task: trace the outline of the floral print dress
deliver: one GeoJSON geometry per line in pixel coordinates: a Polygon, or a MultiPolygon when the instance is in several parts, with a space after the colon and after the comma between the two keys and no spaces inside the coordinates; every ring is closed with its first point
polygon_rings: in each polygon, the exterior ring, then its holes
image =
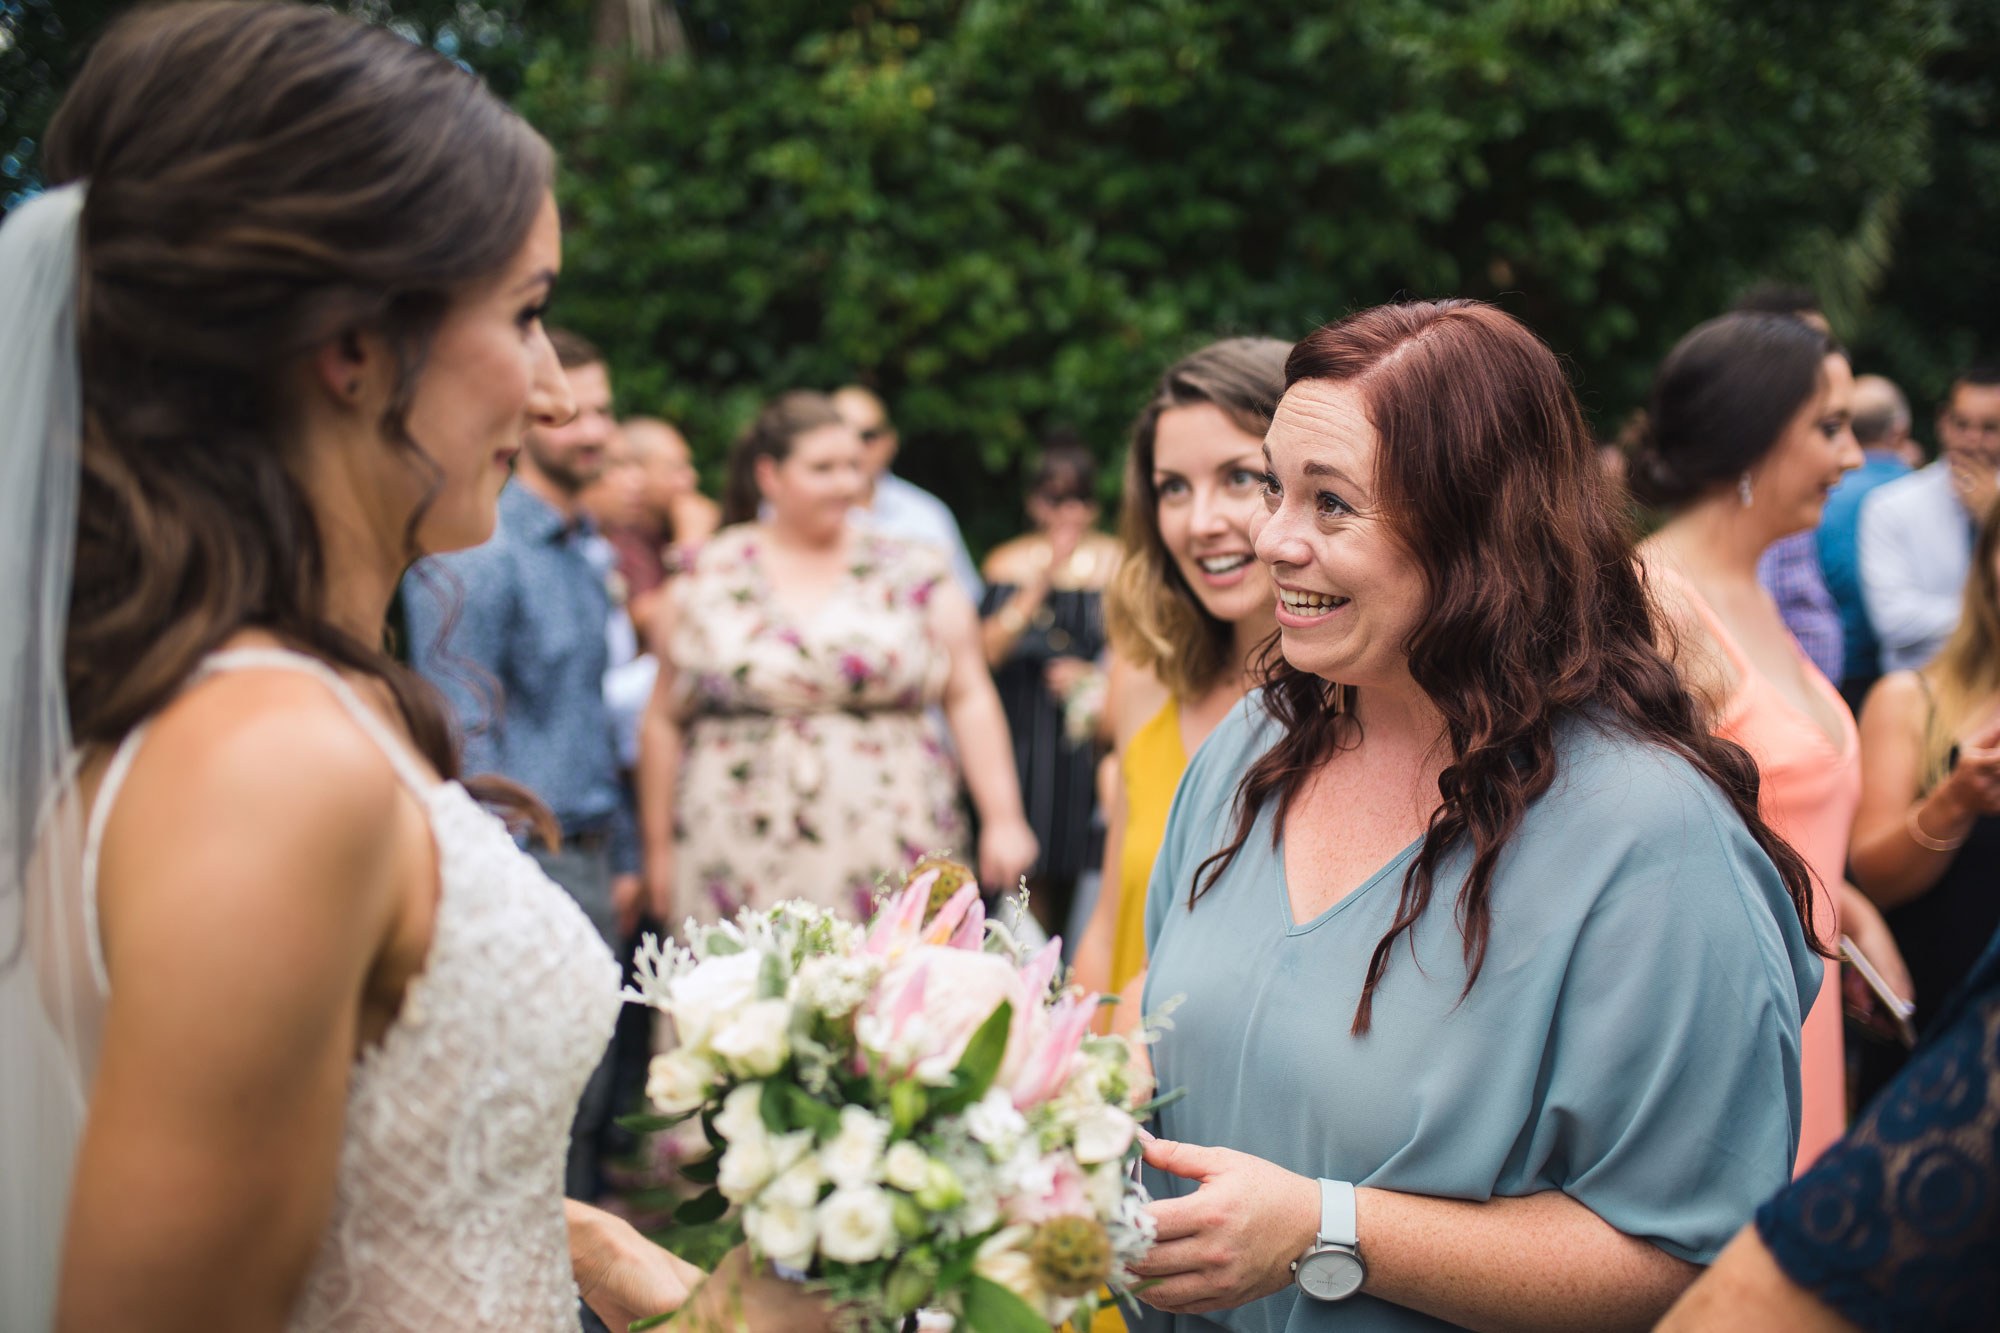
{"type": "Polygon", "coordinates": [[[960,808],[958,772],[929,712],[941,700],[949,666],[947,650],[930,632],[927,606],[949,569],[930,549],[877,534],[854,533],[847,578],[811,615],[800,619],[773,598],[759,550],[765,536],[748,523],[716,534],[675,587],[679,615],[669,647],[684,738],[676,806],[676,908],[706,924],[748,907],[799,897],[865,920],[880,882],[935,851],[970,856],[968,825],[960,808]]]}

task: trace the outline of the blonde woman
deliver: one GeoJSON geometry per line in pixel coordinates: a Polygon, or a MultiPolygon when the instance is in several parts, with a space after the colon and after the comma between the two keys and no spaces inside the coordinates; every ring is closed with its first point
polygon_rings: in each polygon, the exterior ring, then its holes
{"type": "Polygon", "coordinates": [[[1115,649],[1111,703],[1118,768],[1118,797],[1109,811],[1102,891],[1076,956],[1079,979],[1092,988],[1117,993],[1145,969],[1143,922],[1147,884],[1175,789],[1190,756],[1244,693],[1258,647],[1277,630],[1270,574],[1251,552],[1250,524],[1263,508],[1263,437],[1284,387],[1284,364],[1291,345],[1271,338],[1233,338],[1207,346],[1168,369],[1136,423],[1128,456],[1121,529],[1124,559],[1107,595],[1107,618],[1115,649]]]}
{"type": "Polygon", "coordinates": [[[1916,1022],[1922,1032],[2000,926],[2000,897],[1993,880],[2000,867],[2000,570],[2000,508],[1988,512],[1978,535],[1958,626],[1937,659],[1919,670],[1890,673],[1869,694],[1861,715],[1862,795],[1849,848],[1854,883],[1883,910],[1915,984],[1916,1022]]]}

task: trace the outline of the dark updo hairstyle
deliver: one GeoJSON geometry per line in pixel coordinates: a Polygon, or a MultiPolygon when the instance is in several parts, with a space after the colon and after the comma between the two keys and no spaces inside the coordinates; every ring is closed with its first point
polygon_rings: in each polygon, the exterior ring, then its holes
{"type": "Polygon", "coordinates": [[[1829,335],[1795,317],[1738,311],[1700,324],[1676,344],[1656,374],[1646,418],[1634,446],[1629,482],[1641,503],[1674,510],[1721,486],[1732,485],[1774,447],[1789,422],[1822,385],[1825,357],[1841,350],[1829,335]]]}
{"type": "MultiPolygon", "coordinates": [[[[1462,934],[1468,991],[1478,977],[1489,935],[1495,869],[1530,805],[1557,781],[1557,728],[1581,717],[1681,757],[1720,791],[1779,874],[1813,945],[1809,869],[1758,813],[1759,770],[1745,749],[1710,732],[1677,671],[1657,646],[1654,617],[1625,518],[1557,358],[1524,325],[1487,303],[1453,300],[1377,306],[1322,328],[1300,342],[1287,361],[1287,389],[1309,379],[1354,387],[1377,434],[1375,492],[1408,557],[1424,576],[1425,601],[1406,646],[1410,675],[1441,715],[1449,757],[1418,853],[1403,876],[1397,914],[1371,956],[1351,1028],[1368,1031],[1373,996],[1397,939],[1432,908],[1436,872],[1447,856],[1464,848],[1471,864],[1452,910],[1462,934]]],[[[1251,765],[1239,790],[1234,840],[1198,868],[1190,902],[1208,890],[1246,842],[1262,807],[1274,805],[1273,846],[1281,840],[1290,806],[1318,768],[1357,741],[1359,721],[1343,704],[1348,688],[1292,666],[1280,656],[1270,665],[1262,705],[1279,724],[1280,740],[1251,765]]]]}
{"type": "MultiPolygon", "coordinates": [[[[553,178],[548,145],[469,74],[435,52],[331,11],[288,4],[189,3],[141,10],[116,22],[97,44],[50,126],[44,145],[51,182],[88,181],[81,225],[80,349],[86,422],[65,677],[78,742],[109,744],[163,705],[201,659],[238,631],[254,626],[329,662],[385,681],[420,752],[447,778],[459,769],[443,707],[423,680],[329,621],[323,536],[291,467],[296,406],[290,382],[315,348],[360,331],[380,335],[395,357],[396,379],[379,431],[434,491],[440,474],[405,422],[434,331],[456,295],[499,275],[525,242],[553,178]]],[[[407,555],[414,558],[418,509],[406,528],[407,555]]],[[[507,797],[503,783],[482,783],[487,795],[507,797]]]]}
{"type": "Polygon", "coordinates": [[[1236,428],[1260,441],[1267,432],[1285,386],[1285,364],[1292,344],[1269,337],[1234,337],[1205,346],[1167,368],[1135,422],[1127,451],[1119,532],[1124,557],[1105,594],[1105,615],[1112,644],[1122,657],[1153,674],[1182,700],[1199,699],[1232,668],[1234,626],[1209,614],[1182,574],[1161,535],[1158,518],[1159,497],[1154,477],[1156,428],[1165,411],[1204,404],[1214,405],[1236,428]]]}
{"type": "Polygon", "coordinates": [[[1076,433],[1066,428],[1058,428],[1046,434],[1030,482],[1030,496],[1046,501],[1053,497],[1059,501],[1074,499],[1096,504],[1097,462],[1076,433]]]}
{"type": "Polygon", "coordinates": [[[756,465],[761,458],[781,464],[790,454],[796,438],[816,429],[845,424],[830,396],[809,389],[788,391],[766,405],[733,445],[728,461],[721,520],[725,525],[749,522],[757,519],[763,499],[756,477],[756,465]]]}

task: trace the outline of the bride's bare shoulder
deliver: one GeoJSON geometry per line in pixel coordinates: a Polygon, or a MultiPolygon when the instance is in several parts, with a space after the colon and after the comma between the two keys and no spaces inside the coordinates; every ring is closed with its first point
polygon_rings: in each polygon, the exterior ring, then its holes
{"type": "Polygon", "coordinates": [[[395,829],[407,798],[387,757],[321,681],[298,671],[253,669],[219,673],[188,688],[154,719],[106,821],[100,877],[107,956],[117,945],[120,923],[137,920],[176,931],[175,921],[226,928],[230,922],[255,931],[326,928],[338,917],[331,944],[370,951],[394,914],[395,829]]]}

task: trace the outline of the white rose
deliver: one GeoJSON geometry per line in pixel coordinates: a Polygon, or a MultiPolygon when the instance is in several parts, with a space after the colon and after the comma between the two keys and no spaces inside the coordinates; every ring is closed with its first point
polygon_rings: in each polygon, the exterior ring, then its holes
{"type": "Polygon", "coordinates": [[[1027,1121],[1014,1106],[1010,1097],[1004,1089],[996,1086],[980,1101],[967,1108],[964,1119],[967,1132],[976,1140],[987,1147],[996,1159],[1004,1158],[1011,1154],[1027,1127],[1027,1121]]]}
{"type": "Polygon", "coordinates": [[[895,1236],[892,1203],[887,1192],[874,1184],[836,1189],[818,1206],[819,1250],[829,1260],[846,1263],[864,1263],[880,1258],[888,1249],[895,1236]]]}
{"type": "Polygon", "coordinates": [[[768,1133],[761,1114],[762,1083],[746,1083],[735,1088],[724,1098],[722,1108],[715,1117],[715,1129],[726,1140],[733,1144],[741,1141],[764,1139],[768,1133]]]}
{"type": "Polygon", "coordinates": [[[841,1109],[839,1134],[820,1149],[819,1159],[826,1176],[840,1187],[852,1187],[870,1183],[877,1178],[881,1164],[882,1150],[890,1131],[890,1125],[861,1106],[849,1104],[841,1109]]]}
{"type": "Polygon", "coordinates": [[[928,1155],[912,1141],[903,1140],[890,1147],[884,1160],[884,1173],[888,1184],[906,1192],[914,1193],[925,1186],[929,1161],[928,1155]]]}
{"type": "Polygon", "coordinates": [[[743,1202],[756,1194],[777,1170],[773,1154],[773,1142],[768,1136],[731,1141],[720,1162],[716,1186],[725,1197],[735,1202],[743,1202]]]}
{"type": "Polygon", "coordinates": [[[682,1044],[697,1047],[707,1044],[716,1027],[754,1000],[762,958],[758,953],[747,951],[704,960],[689,972],[671,983],[668,990],[669,1009],[682,1044]]]}
{"type": "Polygon", "coordinates": [[[779,1264],[802,1270],[810,1267],[818,1231],[818,1218],[811,1204],[800,1205],[789,1199],[772,1199],[768,1195],[744,1210],[743,1221],[746,1236],[764,1255],[779,1264]]]}
{"type": "Polygon", "coordinates": [[[717,1072],[713,1063],[683,1046],[653,1058],[649,1065],[646,1097],[661,1114],[674,1115],[692,1111],[707,1099],[717,1072]]]}
{"type": "Polygon", "coordinates": [[[1114,1217],[1124,1196],[1127,1180],[1121,1163],[1109,1162],[1086,1172],[1086,1193],[1092,1209],[1100,1219],[1114,1217]]]}
{"type": "Polygon", "coordinates": [[[1120,1157],[1127,1151],[1135,1135],[1136,1123],[1130,1115],[1116,1107],[1100,1104],[1085,1110],[1078,1115],[1075,1128],[1074,1153],[1079,1162],[1090,1165],[1107,1162],[1120,1157]]]}
{"type": "Polygon", "coordinates": [[[780,1202],[787,1203],[795,1207],[810,1210],[819,1201],[819,1191],[824,1178],[814,1157],[808,1154],[780,1174],[766,1186],[758,1199],[759,1206],[768,1206],[780,1202]]]}
{"type": "Polygon", "coordinates": [[[780,1068],[789,1054],[790,1005],[780,998],[749,1003],[731,1020],[714,1032],[710,1045],[739,1074],[752,1077],[769,1076],[780,1068]]]}

